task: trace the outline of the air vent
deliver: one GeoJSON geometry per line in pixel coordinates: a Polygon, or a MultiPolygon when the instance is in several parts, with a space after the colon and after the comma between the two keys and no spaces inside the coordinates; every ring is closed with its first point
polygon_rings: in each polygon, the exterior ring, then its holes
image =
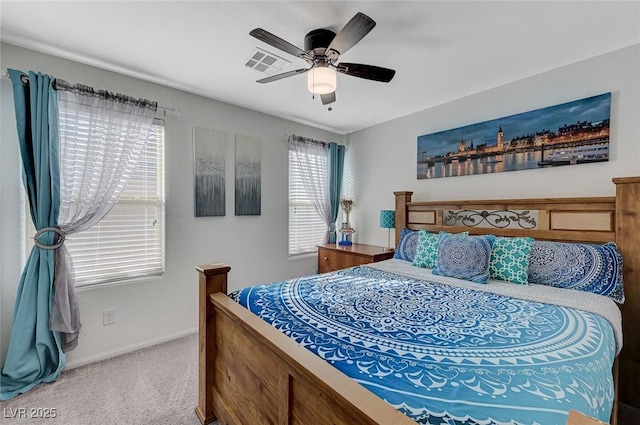
{"type": "Polygon", "coordinates": [[[253,67],[254,69],[259,71],[261,72],[265,72],[268,70],[269,66],[263,63],[259,63],[253,67]]]}
{"type": "Polygon", "coordinates": [[[259,48],[244,65],[267,75],[272,75],[281,72],[285,66],[291,63],[290,61],[272,53],[259,48]]]}

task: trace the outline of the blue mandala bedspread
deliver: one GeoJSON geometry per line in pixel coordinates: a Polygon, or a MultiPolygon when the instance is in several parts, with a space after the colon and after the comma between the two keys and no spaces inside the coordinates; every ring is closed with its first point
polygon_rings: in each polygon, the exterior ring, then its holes
{"type": "Polygon", "coordinates": [[[570,308],[519,299],[465,287],[458,287],[400,275],[365,266],[360,266],[329,274],[312,276],[242,289],[231,296],[239,303],[331,364],[417,422],[423,424],[565,424],[568,411],[573,408],[604,421],[609,419],[614,397],[611,369],[616,351],[615,335],[609,322],[599,315],[570,308]]]}

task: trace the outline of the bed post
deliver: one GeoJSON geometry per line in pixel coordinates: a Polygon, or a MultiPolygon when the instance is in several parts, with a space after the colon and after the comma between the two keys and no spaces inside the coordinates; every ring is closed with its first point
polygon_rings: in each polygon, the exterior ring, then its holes
{"type": "Polygon", "coordinates": [[[408,212],[407,203],[412,201],[411,200],[413,192],[405,191],[394,192],[395,198],[395,246],[397,247],[400,240],[401,231],[403,227],[407,227],[408,221],[408,212]]]}
{"type": "Polygon", "coordinates": [[[619,400],[634,407],[640,408],[640,356],[640,327],[637,322],[640,312],[640,177],[624,177],[612,179],[616,186],[616,214],[615,218],[616,232],[616,242],[622,252],[623,260],[623,277],[626,301],[621,307],[623,324],[624,344],[620,357],[619,368],[619,390],[619,400]]]}
{"type": "Polygon", "coordinates": [[[198,404],[195,411],[202,424],[207,424],[216,419],[213,409],[213,393],[212,389],[214,384],[216,339],[214,307],[210,299],[210,295],[218,292],[227,293],[227,277],[230,267],[224,264],[209,264],[195,267],[199,274],[199,372],[198,395],[198,404]]]}

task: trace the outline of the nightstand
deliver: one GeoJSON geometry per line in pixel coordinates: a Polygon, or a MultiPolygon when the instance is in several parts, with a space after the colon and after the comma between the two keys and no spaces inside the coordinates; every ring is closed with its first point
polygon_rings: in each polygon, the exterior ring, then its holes
{"type": "Polygon", "coordinates": [[[572,409],[569,413],[568,419],[566,425],[606,425],[602,422],[587,416],[572,409]]]}
{"type": "Polygon", "coordinates": [[[387,248],[378,246],[355,243],[351,245],[344,245],[328,244],[318,245],[318,273],[325,273],[359,265],[376,262],[392,258],[394,254],[394,249],[388,250],[387,248]]]}

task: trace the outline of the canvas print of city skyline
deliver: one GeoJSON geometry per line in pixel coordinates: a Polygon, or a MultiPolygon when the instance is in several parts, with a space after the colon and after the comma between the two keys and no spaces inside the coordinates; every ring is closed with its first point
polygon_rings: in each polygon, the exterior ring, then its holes
{"type": "Polygon", "coordinates": [[[453,129],[417,137],[417,179],[425,179],[491,173],[607,161],[609,157],[609,137],[611,92],[600,95],[453,129]]]}

